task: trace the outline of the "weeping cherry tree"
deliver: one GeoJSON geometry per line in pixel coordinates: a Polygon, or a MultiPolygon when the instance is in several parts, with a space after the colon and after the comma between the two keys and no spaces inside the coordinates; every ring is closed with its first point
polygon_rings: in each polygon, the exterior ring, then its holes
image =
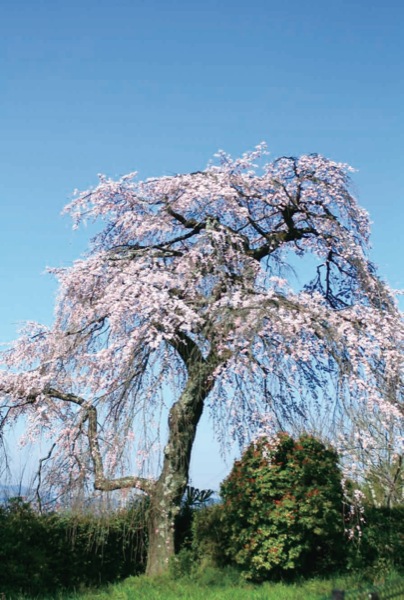
{"type": "Polygon", "coordinates": [[[191,450],[205,405],[219,439],[238,435],[241,443],[263,427],[276,427],[314,407],[344,416],[337,440],[342,451],[346,442],[362,448],[372,446],[371,428],[361,429],[352,415],[365,413],[390,431],[403,415],[401,379],[403,331],[401,317],[393,295],[368,258],[369,220],[350,192],[349,168],[318,155],[283,157],[263,165],[264,144],[236,160],[223,153],[203,171],[139,181],[133,172],[117,181],[102,177],[95,188],[76,194],[66,209],[78,227],[85,219],[102,223],[87,255],[68,268],[52,270],[60,282],[53,327],[29,323],[1,358],[5,366],[0,376],[2,428],[22,417],[26,426],[25,440],[41,439],[50,446],[40,475],[63,490],[87,480],[99,491],[136,490],[150,497],[148,574],[161,573],[174,551],[174,522],[188,481],[191,450]],[[166,414],[169,425],[156,446],[160,415],[166,414]],[[161,447],[161,455],[148,470],[150,452],[161,447]],[[292,274],[309,257],[300,281],[292,274]]]}

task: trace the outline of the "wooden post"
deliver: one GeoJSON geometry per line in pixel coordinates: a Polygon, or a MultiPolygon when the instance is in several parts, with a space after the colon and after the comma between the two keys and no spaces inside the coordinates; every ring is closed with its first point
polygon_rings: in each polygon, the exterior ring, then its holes
{"type": "Polygon", "coordinates": [[[332,592],[331,600],[344,600],[345,596],[345,591],[334,589],[332,592]]]}

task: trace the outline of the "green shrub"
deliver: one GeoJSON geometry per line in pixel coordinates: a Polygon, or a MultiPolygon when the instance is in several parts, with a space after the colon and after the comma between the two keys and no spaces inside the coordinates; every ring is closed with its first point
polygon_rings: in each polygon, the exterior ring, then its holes
{"type": "Polygon", "coordinates": [[[0,589],[6,591],[11,587],[17,591],[34,590],[39,590],[42,582],[46,580],[51,586],[54,582],[55,578],[46,548],[47,539],[48,535],[42,519],[38,519],[30,505],[18,497],[10,500],[6,506],[0,508],[0,589]]]}
{"type": "Polygon", "coordinates": [[[207,506],[196,512],[194,515],[192,526],[192,548],[194,553],[195,561],[202,567],[208,566],[219,567],[223,567],[230,563],[226,553],[226,540],[224,536],[223,517],[223,505],[220,503],[207,506]]]}
{"type": "Polygon", "coordinates": [[[143,572],[145,561],[145,531],[144,512],[140,504],[129,509],[105,515],[55,513],[39,514],[33,510],[29,503],[17,498],[11,500],[0,509],[0,590],[14,598],[19,592],[30,594],[53,593],[61,589],[71,589],[97,585],[118,580],[130,575],[143,572]]]}
{"type": "Polygon", "coordinates": [[[184,548],[190,548],[192,544],[192,525],[195,513],[199,511],[202,508],[207,506],[211,503],[214,492],[210,489],[202,490],[195,488],[191,486],[187,486],[181,504],[180,510],[175,521],[175,550],[177,554],[184,548]]]}
{"type": "Polygon", "coordinates": [[[319,573],[340,567],[342,563],[345,543],[342,510],[343,493],[337,453],[309,435],[302,436],[296,441],[286,434],[280,434],[274,444],[263,438],[251,444],[240,459],[235,463],[231,473],[222,485],[223,511],[221,516],[222,532],[227,557],[242,568],[247,578],[259,581],[271,578],[319,573]]]}
{"type": "Polygon", "coordinates": [[[404,505],[389,508],[383,507],[365,506],[364,515],[364,522],[361,529],[361,535],[358,541],[350,544],[348,556],[350,569],[368,573],[379,578],[383,578],[387,572],[393,571],[404,573],[404,505]]]}

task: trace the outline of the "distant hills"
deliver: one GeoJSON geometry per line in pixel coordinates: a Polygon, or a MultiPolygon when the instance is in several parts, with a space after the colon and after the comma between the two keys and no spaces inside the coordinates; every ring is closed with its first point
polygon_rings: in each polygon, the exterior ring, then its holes
{"type": "Polygon", "coordinates": [[[24,499],[30,499],[34,494],[33,490],[25,486],[21,485],[0,485],[0,503],[3,504],[9,500],[10,498],[21,497],[24,499]]]}

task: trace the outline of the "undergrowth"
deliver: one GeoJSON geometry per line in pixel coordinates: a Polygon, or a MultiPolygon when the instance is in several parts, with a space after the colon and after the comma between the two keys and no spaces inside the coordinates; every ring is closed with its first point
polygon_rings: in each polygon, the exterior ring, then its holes
{"type": "MultiPolygon", "coordinates": [[[[315,578],[292,583],[279,582],[273,583],[256,584],[246,583],[234,569],[219,569],[212,567],[208,567],[194,577],[184,576],[174,578],[172,574],[154,578],[143,576],[131,577],[120,583],[99,589],[66,594],[53,595],[49,597],[36,596],[35,600],[93,600],[233,600],[319,600],[324,598],[331,597],[331,592],[334,588],[349,590],[371,585],[374,581],[364,580],[360,575],[343,576],[331,578],[315,578]]],[[[6,597],[0,594],[0,600],[34,600],[35,597],[21,596],[6,597]]],[[[400,578],[398,574],[393,571],[385,576],[386,581],[400,578]]]]}

